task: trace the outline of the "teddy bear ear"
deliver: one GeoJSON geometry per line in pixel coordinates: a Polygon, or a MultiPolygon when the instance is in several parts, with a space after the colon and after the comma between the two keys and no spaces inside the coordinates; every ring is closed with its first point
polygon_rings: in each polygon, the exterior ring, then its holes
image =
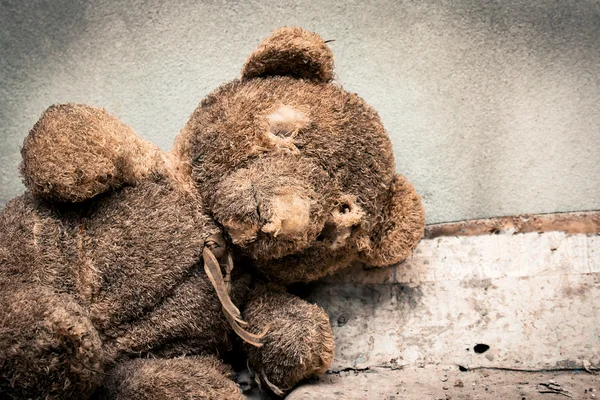
{"type": "Polygon", "coordinates": [[[326,83],[333,79],[333,56],[330,49],[318,34],[306,31],[297,27],[284,27],[275,31],[259,45],[249,57],[242,70],[242,80],[272,76],[286,76],[326,83]]]}
{"type": "Polygon", "coordinates": [[[420,197],[416,192],[412,184],[407,181],[402,175],[396,174],[392,182],[387,200],[377,224],[359,255],[359,259],[367,264],[374,266],[385,266],[395,264],[407,258],[423,235],[425,219],[420,197]]]}

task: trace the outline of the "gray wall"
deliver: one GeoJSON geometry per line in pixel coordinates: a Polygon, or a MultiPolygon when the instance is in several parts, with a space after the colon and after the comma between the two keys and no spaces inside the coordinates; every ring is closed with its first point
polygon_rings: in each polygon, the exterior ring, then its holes
{"type": "Polygon", "coordinates": [[[48,104],[60,102],[83,102],[107,108],[150,140],[167,149],[201,98],[220,84],[238,76],[245,58],[270,31],[282,25],[300,25],[335,41],[330,44],[336,57],[337,80],[348,90],[357,92],[378,110],[394,142],[398,169],[412,180],[425,200],[429,223],[508,214],[600,209],[600,3],[596,1],[533,1],[527,0],[491,2],[465,1],[290,1],[286,0],[220,1],[44,1],[0,0],[0,204],[23,191],[17,172],[20,142],[48,104]]]}

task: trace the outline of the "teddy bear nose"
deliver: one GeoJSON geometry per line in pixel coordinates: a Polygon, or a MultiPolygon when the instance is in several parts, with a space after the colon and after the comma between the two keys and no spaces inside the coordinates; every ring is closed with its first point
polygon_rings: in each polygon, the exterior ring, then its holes
{"type": "Polygon", "coordinates": [[[310,225],[310,200],[303,196],[296,194],[292,191],[284,190],[284,194],[278,194],[271,197],[258,195],[253,196],[254,201],[246,208],[254,210],[254,215],[249,216],[236,214],[222,221],[222,223],[234,244],[244,245],[257,241],[260,231],[272,237],[284,237],[288,239],[304,234],[310,225]]]}
{"type": "Polygon", "coordinates": [[[274,197],[268,206],[266,213],[269,222],[262,226],[261,231],[270,234],[275,237],[279,235],[290,236],[301,234],[308,228],[309,220],[310,202],[305,198],[296,194],[283,194],[274,197]]]}

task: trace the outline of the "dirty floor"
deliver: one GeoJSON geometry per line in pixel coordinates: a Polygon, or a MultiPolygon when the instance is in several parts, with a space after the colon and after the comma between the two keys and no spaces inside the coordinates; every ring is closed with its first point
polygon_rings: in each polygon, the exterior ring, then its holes
{"type": "Polygon", "coordinates": [[[364,371],[346,371],[328,374],[318,381],[306,383],[295,390],[285,399],[290,400],[306,400],[310,399],[333,400],[348,399],[365,400],[369,399],[394,400],[443,400],[456,399],[480,400],[505,399],[528,400],[539,399],[543,400],[566,399],[600,399],[600,376],[584,371],[536,372],[522,372],[486,369],[471,371],[461,371],[456,367],[451,369],[432,366],[423,368],[412,367],[400,370],[382,369],[372,369],[364,371]]]}

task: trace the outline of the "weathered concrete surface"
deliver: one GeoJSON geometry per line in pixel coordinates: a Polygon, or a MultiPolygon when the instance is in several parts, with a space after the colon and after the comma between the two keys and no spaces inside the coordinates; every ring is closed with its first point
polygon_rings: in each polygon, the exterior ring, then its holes
{"type": "Polygon", "coordinates": [[[437,400],[464,399],[497,400],[501,399],[512,400],[555,399],[568,398],[581,400],[586,399],[596,399],[600,397],[600,380],[598,376],[581,371],[534,373],[488,370],[461,372],[457,369],[450,369],[433,366],[422,368],[411,367],[401,370],[373,369],[363,372],[348,371],[337,374],[330,374],[316,381],[300,387],[287,397],[288,400],[316,400],[437,400]]]}
{"type": "Polygon", "coordinates": [[[106,108],[166,150],[202,97],[223,82],[236,77],[248,53],[272,30],[283,25],[301,25],[335,41],[330,44],[336,56],[338,81],[348,90],[357,92],[378,110],[392,138],[399,171],[406,174],[424,198],[429,223],[511,214],[600,209],[600,50],[600,7],[596,0],[436,1],[281,0],[219,1],[32,0],[2,0],[0,8],[0,204],[23,190],[17,174],[20,142],[47,105],[58,102],[85,102],[106,108]]]}
{"type": "Polygon", "coordinates": [[[599,395],[598,377],[586,373],[600,368],[600,238],[597,234],[571,234],[556,232],[513,234],[510,230],[491,235],[440,237],[421,240],[411,258],[401,265],[382,269],[367,269],[358,265],[318,283],[296,288],[329,313],[336,341],[335,356],[327,376],[317,382],[298,387],[289,399],[540,399],[566,395],[576,399],[588,399],[599,395]],[[553,389],[565,389],[564,393],[541,393],[553,389]],[[541,386],[553,381],[561,386],[541,386]],[[459,379],[465,386],[454,386],[459,379]],[[571,370],[560,374],[554,370],[571,370]]]}
{"type": "Polygon", "coordinates": [[[525,369],[582,368],[584,361],[600,367],[600,285],[600,235],[568,235],[562,232],[543,233],[508,234],[468,237],[445,237],[421,240],[413,256],[406,262],[393,268],[364,270],[360,265],[313,287],[309,298],[324,307],[330,316],[336,339],[336,350],[331,370],[377,366],[397,367],[407,365],[461,365],[468,368],[484,366],[525,369]],[[476,344],[486,344],[490,349],[479,355],[473,350],[476,344]]]}

